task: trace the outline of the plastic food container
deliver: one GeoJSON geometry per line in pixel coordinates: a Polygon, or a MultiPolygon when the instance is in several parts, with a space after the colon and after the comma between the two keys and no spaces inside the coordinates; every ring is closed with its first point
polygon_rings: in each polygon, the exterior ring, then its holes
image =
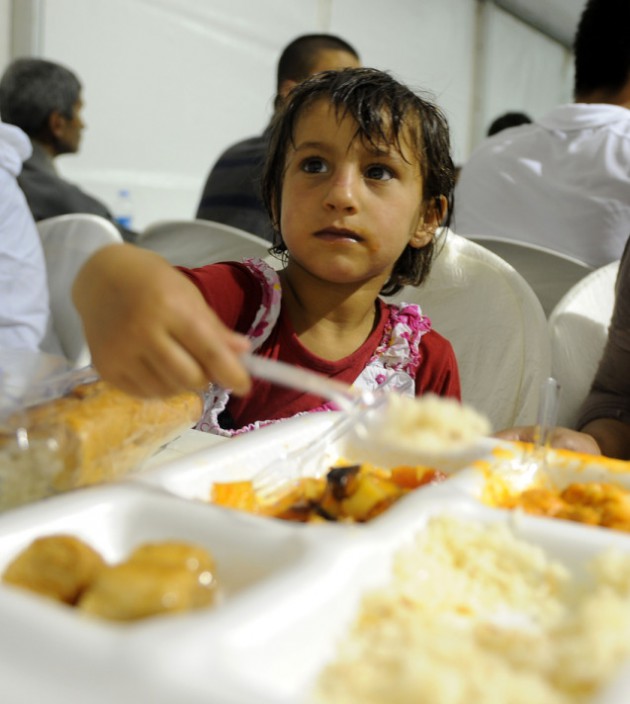
{"type": "Polygon", "coordinates": [[[10,375],[5,367],[4,383],[0,377],[0,510],[5,510],[47,496],[79,487],[120,478],[135,469],[161,446],[194,424],[202,413],[202,401],[199,395],[191,392],[163,400],[146,400],[132,397],[97,379],[92,370],[68,371],[57,363],[50,365],[50,357],[46,356],[17,375],[10,375]]]}
{"type": "Polygon", "coordinates": [[[533,446],[523,443],[497,445],[489,457],[475,463],[462,474],[461,480],[468,491],[486,505],[501,509],[515,510],[550,518],[561,519],[630,533],[630,462],[554,449],[547,450],[545,462],[532,454],[533,446]]]}

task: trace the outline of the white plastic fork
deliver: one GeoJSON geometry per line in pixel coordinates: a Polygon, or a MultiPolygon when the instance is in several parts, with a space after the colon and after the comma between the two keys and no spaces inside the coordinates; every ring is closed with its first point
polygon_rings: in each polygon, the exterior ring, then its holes
{"type": "Polygon", "coordinates": [[[532,447],[524,448],[519,457],[509,462],[506,468],[513,479],[517,479],[518,486],[529,486],[533,478],[541,473],[549,473],[551,469],[548,464],[547,459],[553,430],[557,421],[560,395],[560,385],[554,377],[547,377],[541,384],[537,416],[532,447]]]}
{"type": "Polygon", "coordinates": [[[531,454],[530,461],[535,470],[548,471],[547,457],[551,441],[551,436],[557,421],[560,395],[560,385],[554,377],[548,377],[541,383],[538,412],[534,435],[534,445],[531,454]]]}
{"type": "Polygon", "coordinates": [[[322,456],[330,444],[346,433],[354,426],[362,421],[367,413],[385,403],[387,382],[381,386],[377,392],[366,390],[359,390],[311,371],[274,360],[245,353],[241,358],[245,366],[252,375],[275,383],[318,395],[335,402],[343,412],[340,418],[315,440],[306,446],[302,446],[273,461],[257,473],[252,480],[254,489],[262,502],[271,503],[287,491],[302,475],[309,460],[316,456],[322,456]]]}
{"type": "Polygon", "coordinates": [[[360,390],[312,371],[276,360],[266,358],[249,353],[241,354],[241,360],[251,375],[282,386],[292,388],[323,397],[337,404],[342,411],[351,411],[359,405],[365,409],[375,404],[379,395],[369,390],[360,390]]]}

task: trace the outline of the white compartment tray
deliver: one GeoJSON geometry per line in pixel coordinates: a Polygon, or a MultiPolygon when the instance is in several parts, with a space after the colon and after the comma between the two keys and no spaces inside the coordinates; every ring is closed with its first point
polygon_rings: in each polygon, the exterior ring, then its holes
{"type": "MultiPolygon", "coordinates": [[[[112,485],[79,491],[6,513],[0,519],[0,572],[15,555],[38,536],[65,533],[82,538],[112,563],[123,559],[141,542],[176,538],[202,545],[215,556],[222,597],[215,606],[180,616],[164,616],[128,624],[118,624],[85,617],[72,608],[8,585],[0,585],[0,669],[4,702],[38,701],[44,691],[47,703],[67,701],[70,692],[92,702],[112,701],[115,693],[119,701],[138,701],[133,695],[143,691],[142,701],[177,701],[172,690],[168,696],[168,680],[183,667],[177,655],[182,638],[195,620],[205,634],[204,661],[212,692],[222,672],[213,673],[225,639],[233,625],[260,615],[259,605],[275,601],[275,594],[291,593],[304,578],[325,575],[330,558],[308,534],[274,521],[262,531],[257,521],[248,516],[185,502],[146,487],[112,485]],[[163,657],[167,662],[164,667],[155,667],[163,657]],[[25,696],[32,688],[33,698],[25,696]]],[[[188,689],[178,679],[176,692],[188,689]]]]}
{"type": "MultiPolygon", "coordinates": [[[[605,548],[615,546],[630,553],[628,535],[481,507],[458,476],[409,494],[374,521],[365,525],[293,524],[232,511],[207,503],[211,481],[249,477],[274,456],[322,431],[334,418],[328,414],[232,440],[165,465],[126,483],[81,490],[0,515],[0,571],[23,548],[40,535],[64,532],[79,536],[113,562],[125,557],[137,544],[151,540],[178,538],[201,544],[214,554],[224,594],[218,605],[179,616],[158,617],[124,625],[88,619],[70,608],[6,585],[0,585],[0,678],[3,704],[42,701],[52,704],[82,701],[98,704],[149,702],[157,704],[309,704],[311,685],[351,622],[364,591],[388,582],[392,555],[424,528],[430,516],[449,514],[481,521],[510,522],[517,535],[539,546],[582,577],[583,563],[605,548]]],[[[605,704],[627,704],[630,698],[622,671],[617,689],[608,692],[605,704]]],[[[331,450],[332,460],[348,448],[336,444],[331,450]]]]}

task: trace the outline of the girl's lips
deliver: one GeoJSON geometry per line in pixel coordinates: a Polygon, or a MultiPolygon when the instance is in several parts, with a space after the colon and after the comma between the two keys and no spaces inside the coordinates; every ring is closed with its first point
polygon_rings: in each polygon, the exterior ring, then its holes
{"type": "Polygon", "coordinates": [[[358,234],[351,230],[340,228],[326,228],[316,232],[315,236],[322,239],[335,240],[342,240],[358,242],[362,241],[364,239],[358,234]]]}

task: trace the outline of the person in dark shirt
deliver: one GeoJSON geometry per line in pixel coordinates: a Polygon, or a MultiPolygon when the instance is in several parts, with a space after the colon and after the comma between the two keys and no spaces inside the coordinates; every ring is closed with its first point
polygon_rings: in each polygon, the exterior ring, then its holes
{"type": "MultiPolygon", "coordinates": [[[[246,231],[273,242],[274,238],[273,230],[259,193],[259,185],[268,145],[269,133],[269,127],[260,135],[240,141],[224,151],[214,165],[206,181],[195,218],[220,222],[246,231]]],[[[330,34],[310,34],[298,37],[286,46],[279,59],[277,70],[277,90],[274,105],[276,112],[292,88],[310,76],[323,71],[360,66],[360,59],[356,50],[343,39],[330,34]]]]}
{"type": "Polygon", "coordinates": [[[81,83],[74,73],[65,67],[50,61],[33,58],[21,58],[13,61],[7,68],[0,81],[0,114],[4,122],[21,128],[30,138],[32,146],[32,155],[24,164],[18,182],[25,195],[35,221],[70,213],[90,213],[106,218],[117,226],[126,241],[135,241],[136,234],[118,224],[107,207],[98,200],[63,178],[57,171],[55,160],[60,155],[78,153],[82,132],[85,126],[81,114],[83,106],[81,83]]]}

